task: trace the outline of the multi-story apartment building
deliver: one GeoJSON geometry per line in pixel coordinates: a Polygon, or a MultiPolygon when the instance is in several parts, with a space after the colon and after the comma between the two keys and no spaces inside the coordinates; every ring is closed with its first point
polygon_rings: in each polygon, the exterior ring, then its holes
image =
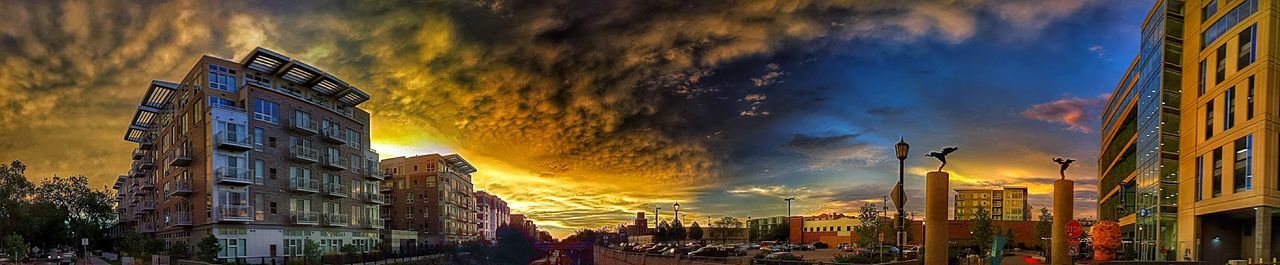
{"type": "Polygon", "coordinates": [[[539,235],[536,224],[524,214],[512,214],[509,216],[510,226],[522,228],[530,236],[535,238],[539,235]]]}
{"type": "Polygon", "coordinates": [[[1123,241],[1132,246],[1136,221],[1135,200],[1137,154],[1136,150],[1138,137],[1137,124],[1137,101],[1144,94],[1153,94],[1148,90],[1142,90],[1137,87],[1141,78],[1135,68],[1139,60],[1135,57],[1108,102],[1102,115],[1101,148],[1098,160],[1098,216],[1101,220],[1117,221],[1121,227],[1123,241]]]}
{"type": "Polygon", "coordinates": [[[1180,0],[1162,0],[1156,2],[1141,26],[1140,52],[1117,86],[1103,116],[1103,136],[1099,161],[1099,218],[1120,221],[1126,242],[1131,242],[1138,260],[1176,261],[1177,235],[1177,202],[1181,129],[1178,124],[1181,118],[1182,82],[1182,64],[1184,16],[1184,2],[1180,0]]]}
{"type": "Polygon", "coordinates": [[[1031,213],[1030,206],[1027,201],[1027,187],[1004,187],[1003,190],[983,189],[955,189],[956,193],[954,201],[954,220],[970,220],[975,219],[979,208],[985,209],[992,220],[1014,220],[1018,221],[1031,220],[1031,213]]]}
{"type": "Polygon", "coordinates": [[[478,225],[476,205],[471,174],[477,171],[472,165],[457,154],[443,155],[435,154],[407,157],[396,157],[382,160],[381,165],[384,172],[388,172],[390,176],[382,188],[383,193],[391,194],[388,207],[384,207],[383,215],[392,225],[393,229],[418,231],[420,242],[430,245],[459,244],[478,240],[478,225]]]}
{"type": "Polygon", "coordinates": [[[383,175],[377,172],[377,154],[369,148],[369,114],[356,106],[370,99],[364,92],[323,71],[267,49],[257,48],[238,61],[203,55],[179,84],[155,80],[148,88],[123,138],[138,144],[128,178],[119,182],[118,190],[130,204],[122,206],[121,220],[168,242],[186,241],[190,247],[207,235],[214,235],[222,247],[219,258],[260,257],[302,255],[303,243],[313,239],[325,251],[335,251],[348,244],[367,251],[379,243],[377,230],[383,226],[377,215],[383,197],[375,191],[383,175]]]}
{"type": "Polygon", "coordinates": [[[510,209],[505,201],[495,195],[482,191],[475,191],[475,197],[477,212],[476,216],[478,221],[477,235],[479,239],[488,242],[496,242],[496,232],[498,227],[509,222],[510,209]]]}
{"type": "Polygon", "coordinates": [[[787,219],[787,216],[772,216],[774,217],[754,218],[747,219],[747,226],[751,235],[748,235],[754,239],[768,234],[775,226],[784,225],[787,219]]]}
{"type": "Polygon", "coordinates": [[[1179,169],[1189,174],[1181,174],[1176,192],[1184,195],[1176,198],[1177,228],[1161,226],[1159,230],[1176,230],[1176,249],[1180,259],[1192,259],[1218,264],[1234,259],[1259,259],[1268,262],[1280,255],[1273,242],[1280,239],[1273,230],[1280,222],[1277,217],[1280,200],[1280,181],[1277,169],[1280,120],[1277,96],[1280,92],[1272,75],[1278,73],[1277,58],[1270,50],[1277,47],[1277,0],[1191,0],[1186,2],[1185,42],[1192,45],[1183,47],[1182,61],[1188,77],[1181,80],[1183,95],[1180,128],[1182,132],[1179,169]]]}

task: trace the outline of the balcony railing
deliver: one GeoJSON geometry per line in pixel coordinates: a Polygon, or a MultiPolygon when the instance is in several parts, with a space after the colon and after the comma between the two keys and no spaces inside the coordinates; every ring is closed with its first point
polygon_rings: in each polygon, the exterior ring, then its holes
{"type": "Polygon", "coordinates": [[[139,232],[146,233],[150,233],[155,232],[155,228],[153,224],[149,223],[140,223],[137,228],[139,232]]]}
{"type": "Polygon", "coordinates": [[[223,148],[234,150],[249,150],[253,147],[248,133],[244,132],[227,130],[223,129],[216,133],[214,139],[217,146],[223,148]]]}
{"type": "Polygon", "coordinates": [[[323,165],[330,168],[337,169],[347,169],[347,159],[338,155],[325,155],[324,161],[323,165]]]}
{"type": "Polygon", "coordinates": [[[148,135],[139,140],[139,145],[138,149],[145,150],[151,150],[154,148],[155,144],[155,138],[154,134],[148,134],[148,135]]]}
{"type": "Polygon", "coordinates": [[[217,221],[236,222],[243,222],[252,221],[254,217],[253,214],[252,207],[247,205],[224,205],[216,207],[217,213],[217,221]]]}
{"type": "Polygon", "coordinates": [[[166,190],[168,191],[166,195],[171,196],[185,196],[189,195],[193,192],[192,187],[191,180],[188,178],[179,178],[166,183],[166,190]]]}
{"type": "Polygon", "coordinates": [[[323,138],[330,141],[338,143],[346,143],[346,135],[344,130],[339,126],[331,126],[323,129],[322,132],[323,138]]]}
{"type": "Polygon", "coordinates": [[[313,148],[308,147],[294,144],[290,146],[290,157],[296,160],[306,162],[310,162],[314,163],[319,161],[319,154],[317,150],[313,148]]]}
{"type": "Polygon", "coordinates": [[[361,228],[370,228],[379,229],[385,227],[385,220],[378,218],[365,217],[361,217],[357,220],[361,228]]]}
{"type": "Polygon", "coordinates": [[[323,225],[330,226],[348,226],[350,221],[349,214],[331,213],[326,213],[324,216],[325,224],[323,225]]]}
{"type": "Polygon", "coordinates": [[[155,202],[151,200],[145,200],[137,204],[137,208],[141,211],[145,212],[148,211],[153,211],[155,207],[155,202]]]}
{"type": "Polygon", "coordinates": [[[214,173],[217,179],[218,183],[225,184],[252,184],[253,180],[249,171],[242,168],[236,167],[225,166],[215,169],[214,173]]]}
{"type": "Polygon", "coordinates": [[[318,225],[320,220],[319,213],[312,211],[293,211],[290,216],[291,224],[308,225],[318,225]]]}
{"type": "Polygon", "coordinates": [[[289,118],[287,122],[290,128],[296,131],[305,133],[310,134],[314,134],[319,132],[319,124],[314,121],[309,119],[305,119],[289,118]]]}
{"type": "Polygon", "coordinates": [[[387,180],[387,175],[383,175],[383,169],[375,168],[370,168],[369,170],[365,170],[365,177],[371,179],[375,179],[375,181],[385,181],[386,178],[387,180]]]}
{"type": "Polygon", "coordinates": [[[319,184],[316,180],[308,178],[290,177],[290,189],[297,191],[314,193],[319,191],[319,184]]]}
{"type": "Polygon", "coordinates": [[[171,226],[189,226],[193,225],[191,216],[192,216],[190,212],[177,212],[174,216],[172,221],[171,226]]]}
{"type": "Polygon", "coordinates": [[[146,175],[146,171],[135,167],[130,170],[130,175],[133,177],[138,178],[143,177],[146,175]]]}
{"type": "Polygon", "coordinates": [[[155,189],[154,182],[152,179],[148,178],[143,178],[138,181],[139,187],[140,185],[140,190],[153,190],[155,189]]]}
{"type": "Polygon", "coordinates": [[[132,159],[136,160],[140,159],[148,153],[150,152],[148,150],[136,149],[132,151],[132,159]]]}
{"type": "Polygon", "coordinates": [[[328,195],[338,197],[348,197],[350,192],[348,185],[332,182],[325,182],[324,185],[325,194],[328,195]]]}
{"type": "Polygon", "coordinates": [[[378,193],[370,193],[366,192],[360,194],[361,199],[366,202],[378,204],[382,204],[385,203],[385,195],[378,193]]]}
{"type": "Polygon", "coordinates": [[[192,162],[192,158],[189,153],[191,148],[185,146],[181,146],[174,149],[170,154],[170,161],[169,166],[187,166],[192,162]]]}
{"type": "Polygon", "coordinates": [[[388,193],[394,191],[395,186],[393,182],[384,182],[379,185],[380,187],[380,191],[384,193],[388,193]]]}

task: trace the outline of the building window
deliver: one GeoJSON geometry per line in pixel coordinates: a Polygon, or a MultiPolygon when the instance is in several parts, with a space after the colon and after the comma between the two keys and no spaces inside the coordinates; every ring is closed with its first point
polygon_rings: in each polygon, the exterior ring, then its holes
{"type": "Polygon", "coordinates": [[[1231,129],[1234,125],[1235,101],[1236,97],[1235,88],[1233,87],[1228,89],[1225,93],[1225,104],[1224,108],[1225,112],[1224,124],[1223,129],[1226,130],[1231,129]]]}
{"type": "Polygon", "coordinates": [[[216,107],[222,106],[220,107],[236,108],[235,101],[219,97],[213,96],[209,96],[209,105],[216,107]]]}
{"type": "Polygon", "coordinates": [[[360,134],[361,133],[352,128],[348,128],[346,136],[347,138],[347,144],[352,147],[356,148],[358,151],[361,147],[360,134]]]}
{"type": "Polygon", "coordinates": [[[1217,197],[1221,195],[1222,185],[1222,171],[1223,167],[1222,154],[1222,148],[1217,148],[1212,151],[1212,188],[1211,186],[1212,197],[1217,197]]]}
{"type": "Polygon", "coordinates": [[[1195,198],[1197,202],[1203,199],[1204,172],[1204,160],[1203,156],[1197,156],[1195,161],[1196,163],[1196,181],[1195,198]]]}
{"type": "Polygon", "coordinates": [[[265,171],[266,169],[264,160],[255,160],[254,164],[254,168],[255,184],[263,184],[263,180],[265,176],[265,171]]]}
{"type": "Polygon", "coordinates": [[[1246,120],[1250,120],[1253,118],[1255,111],[1254,101],[1255,93],[1255,77],[1251,75],[1248,77],[1246,85],[1247,87],[1246,120]]]}
{"type": "Polygon", "coordinates": [[[254,118],[260,120],[278,124],[279,122],[279,104],[266,100],[258,98],[254,98],[254,118]]]}
{"type": "Polygon", "coordinates": [[[269,205],[270,210],[270,214],[274,214],[273,215],[278,213],[277,210],[277,203],[275,202],[270,202],[269,205]]]}
{"type": "Polygon", "coordinates": [[[263,128],[258,127],[254,127],[253,142],[254,140],[255,148],[260,150],[262,149],[264,145],[265,133],[263,128]]]}
{"type": "Polygon", "coordinates": [[[1240,32],[1237,40],[1239,49],[1238,51],[1237,70],[1241,69],[1251,64],[1256,61],[1256,25],[1253,25],[1248,28],[1240,32]]]}
{"type": "Polygon", "coordinates": [[[1205,121],[1205,139],[1208,139],[1212,137],[1214,130],[1213,126],[1214,112],[1214,100],[1210,100],[1207,104],[1205,108],[1206,108],[1205,121]]]}
{"type": "Polygon", "coordinates": [[[235,71],[218,65],[210,64],[208,73],[209,87],[230,92],[235,92],[237,91],[235,71]]]}
{"type": "Polygon", "coordinates": [[[1206,73],[1207,71],[1207,60],[1202,60],[1199,65],[1199,74],[1198,95],[1202,96],[1206,93],[1207,77],[1206,73]]]}
{"type": "Polygon", "coordinates": [[[1222,45],[1217,50],[1216,56],[1217,62],[1216,60],[1215,81],[1215,85],[1220,83],[1225,80],[1226,60],[1226,45],[1222,45]]]}
{"type": "Polygon", "coordinates": [[[227,258],[242,257],[247,256],[246,252],[247,252],[245,239],[219,239],[219,241],[221,248],[219,255],[220,258],[227,258]]]}
{"type": "Polygon", "coordinates": [[[1234,170],[1233,174],[1234,188],[1234,192],[1241,192],[1251,190],[1253,177],[1251,164],[1252,160],[1252,135],[1248,135],[1236,140],[1234,144],[1235,150],[1234,170]]]}
{"type": "Polygon", "coordinates": [[[1214,15],[1218,10],[1218,5],[1217,0],[1210,0],[1202,9],[1202,21],[1206,21],[1214,15]]]}

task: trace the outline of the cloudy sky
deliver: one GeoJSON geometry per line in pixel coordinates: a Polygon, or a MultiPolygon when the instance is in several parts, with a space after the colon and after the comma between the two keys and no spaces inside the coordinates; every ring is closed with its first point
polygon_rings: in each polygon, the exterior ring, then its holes
{"type": "Polygon", "coordinates": [[[923,174],[938,164],[922,154],[951,144],[961,149],[951,156],[952,187],[1029,186],[1034,207],[1049,206],[1050,182],[1058,172],[1050,157],[1063,156],[1079,159],[1067,176],[1077,181],[1077,216],[1095,216],[1099,111],[1136,52],[1140,23],[1154,1],[1016,0],[881,1],[873,0],[680,1],[676,0],[547,1],[41,1],[5,0],[0,27],[0,159],[26,161],[31,178],[42,179],[57,175],[88,175],[95,185],[106,185],[128,169],[130,146],[121,136],[150,79],[179,80],[202,53],[237,60],[255,46],[270,48],[335,74],[374,96],[362,106],[373,114],[373,146],[386,157],[441,152],[458,152],[478,166],[475,188],[497,194],[560,237],[573,229],[624,223],[636,213],[679,202],[689,218],[785,215],[784,197],[796,197],[796,213],[849,212],[864,200],[879,200],[897,179],[891,145],[904,136],[913,147],[907,164],[909,209],[921,213],[923,174]]]}

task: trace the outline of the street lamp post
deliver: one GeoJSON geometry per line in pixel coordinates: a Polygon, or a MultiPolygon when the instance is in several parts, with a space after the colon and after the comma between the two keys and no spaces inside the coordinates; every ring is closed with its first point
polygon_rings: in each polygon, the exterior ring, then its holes
{"type": "Polygon", "coordinates": [[[673,219],[678,222],[680,217],[680,215],[679,210],[680,206],[678,202],[673,204],[674,214],[673,219]]]}
{"type": "MultiPolygon", "coordinates": [[[[905,183],[904,164],[908,154],[909,144],[902,138],[900,138],[900,142],[895,145],[896,155],[899,161],[899,189],[897,201],[900,205],[898,205],[898,211],[897,222],[898,220],[897,246],[900,250],[904,247],[906,223],[905,218],[905,183]]],[[[899,261],[904,257],[901,251],[899,253],[899,261]]]]}

